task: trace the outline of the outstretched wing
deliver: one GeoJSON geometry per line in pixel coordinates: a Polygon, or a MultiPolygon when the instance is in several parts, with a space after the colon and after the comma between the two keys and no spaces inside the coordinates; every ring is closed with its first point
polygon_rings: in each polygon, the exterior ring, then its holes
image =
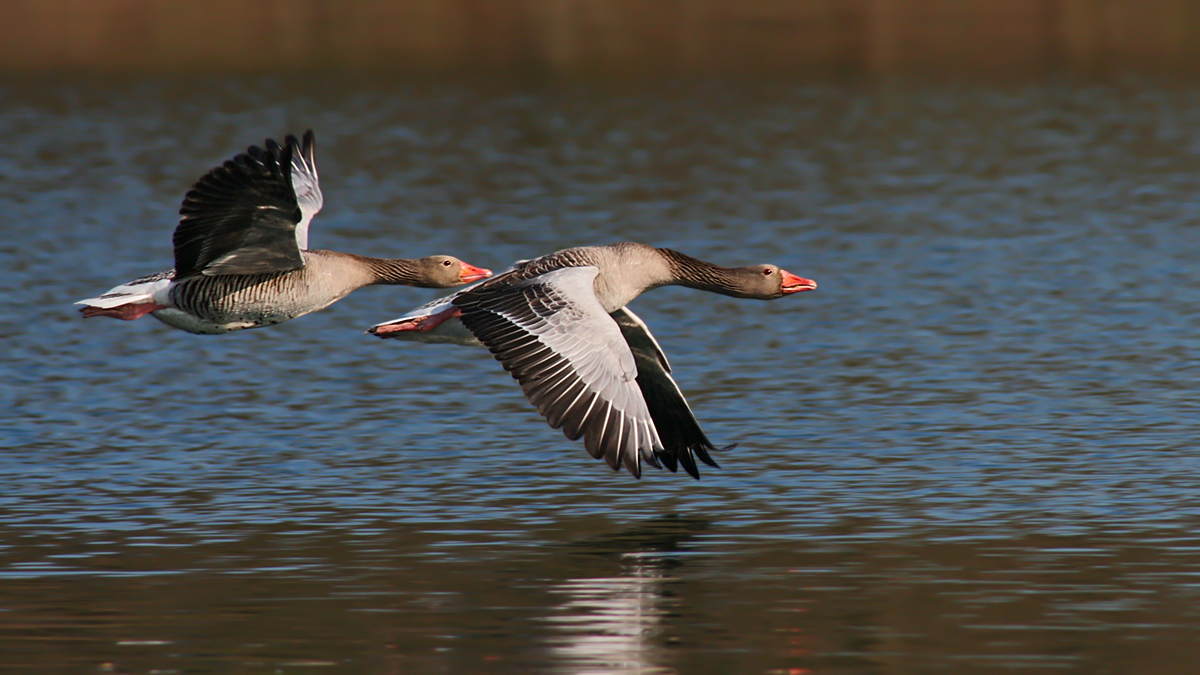
{"type": "Polygon", "coordinates": [[[250,274],[285,271],[302,267],[304,263],[301,251],[307,249],[307,230],[312,217],[321,208],[322,202],[314,160],[314,137],[311,130],[304,135],[303,145],[293,136],[288,136],[283,147],[271,139],[266,141],[266,149],[254,146],[206,174],[186,195],[180,211],[182,218],[174,233],[175,266],[178,279],[193,275],[250,274]]]}
{"type": "Polygon", "coordinates": [[[586,449],[594,457],[603,457],[614,470],[623,464],[634,476],[640,476],[640,460],[659,466],[656,455],[663,446],[636,379],[638,371],[635,358],[618,327],[596,298],[592,285],[599,269],[590,266],[561,269],[510,283],[488,284],[455,297],[454,304],[461,309],[463,323],[520,383],[525,394],[553,428],[561,428],[572,441],[583,436],[586,449]]]}
{"type": "Polygon", "coordinates": [[[644,322],[627,308],[621,308],[611,314],[633,354],[637,369],[637,382],[664,447],[656,455],[669,470],[674,471],[679,463],[692,477],[699,478],[696,458],[711,466],[719,467],[708,453],[716,449],[705,435],[685,398],[670,374],[671,369],[664,353],[644,322]]]}

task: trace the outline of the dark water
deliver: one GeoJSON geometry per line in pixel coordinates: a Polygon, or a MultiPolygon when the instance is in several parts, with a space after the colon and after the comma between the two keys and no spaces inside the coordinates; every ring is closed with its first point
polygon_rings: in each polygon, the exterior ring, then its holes
{"type": "Polygon", "coordinates": [[[640,93],[256,79],[0,85],[0,315],[3,422],[0,434],[0,671],[27,673],[1147,673],[1195,673],[1200,652],[1200,458],[1196,448],[1200,335],[1200,90],[1137,85],[855,89],[682,83],[640,93]],[[326,206],[313,225],[314,246],[389,257],[447,252],[491,268],[567,246],[637,239],[733,266],[768,261],[819,281],[820,290],[765,304],[666,288],[633,303],[666,347],[681,386],[716,443],[741,443],[699,480],[652,470],[640,481],[608,469],[540,421],[507,374],[482,350],[376,341],[361,330],[436,296],[428,289],[367,288],[326,311],[273,328],[210,338],[174,331],[155,321],[80,320],[70,303],[170,263],[170,234],[181,195],[202,172],[253,142],[314,127],[326,206]]]}

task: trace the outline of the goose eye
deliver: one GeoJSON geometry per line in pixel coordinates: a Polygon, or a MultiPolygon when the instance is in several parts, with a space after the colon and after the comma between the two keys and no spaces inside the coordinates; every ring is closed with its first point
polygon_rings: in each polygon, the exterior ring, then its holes
{"type": "Polygon", "coordinates": [[[763,270],[763,274],[766,276],[771,276],[769,275],[773,274],[773,270],[769,268],[767,268],[763,270]]]}
{"type": "Polygon", "coordinates": [[[444,260],[442,264],[444,265],[442,266],[448,267],[452,265],[452,261],[448,260],[444,260]]]}

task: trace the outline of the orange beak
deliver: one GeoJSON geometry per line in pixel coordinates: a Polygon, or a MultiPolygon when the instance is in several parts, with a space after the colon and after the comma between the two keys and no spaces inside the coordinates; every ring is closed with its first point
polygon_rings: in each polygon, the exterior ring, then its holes
{"type": "Polygon", "coordinates": [[[469,283],[491,277],[493,273],[487,269],[473,266],[464,262],[461,265],[461,269],[459,277],[463,283],[469,283]]]}
{"type": "Polygon", "coordinates": [[[807,279],[791,273],[784,270],[780,270],[782,277],[782,285],[781,289],[784,294],[788,294],[817,289],[817,284],[814,280],[807,279]]]}

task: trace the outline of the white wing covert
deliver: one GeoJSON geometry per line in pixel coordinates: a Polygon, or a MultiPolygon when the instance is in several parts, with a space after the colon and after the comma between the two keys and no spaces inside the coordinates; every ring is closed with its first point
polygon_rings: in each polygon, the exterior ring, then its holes
{"type": "Polygon", "coordinates": [[[294,139],[288,139],[293,146],[291,157],[291,182],[297,203],[301,212],[301,219],[294,232],[299,250],[308,250],[308,228],[313,217],[323,207],[323,198],[319,185],[318,175],[315,163],[315,137],[310,129],[304,135],[302,145],[295,148],[294,139]]]}

